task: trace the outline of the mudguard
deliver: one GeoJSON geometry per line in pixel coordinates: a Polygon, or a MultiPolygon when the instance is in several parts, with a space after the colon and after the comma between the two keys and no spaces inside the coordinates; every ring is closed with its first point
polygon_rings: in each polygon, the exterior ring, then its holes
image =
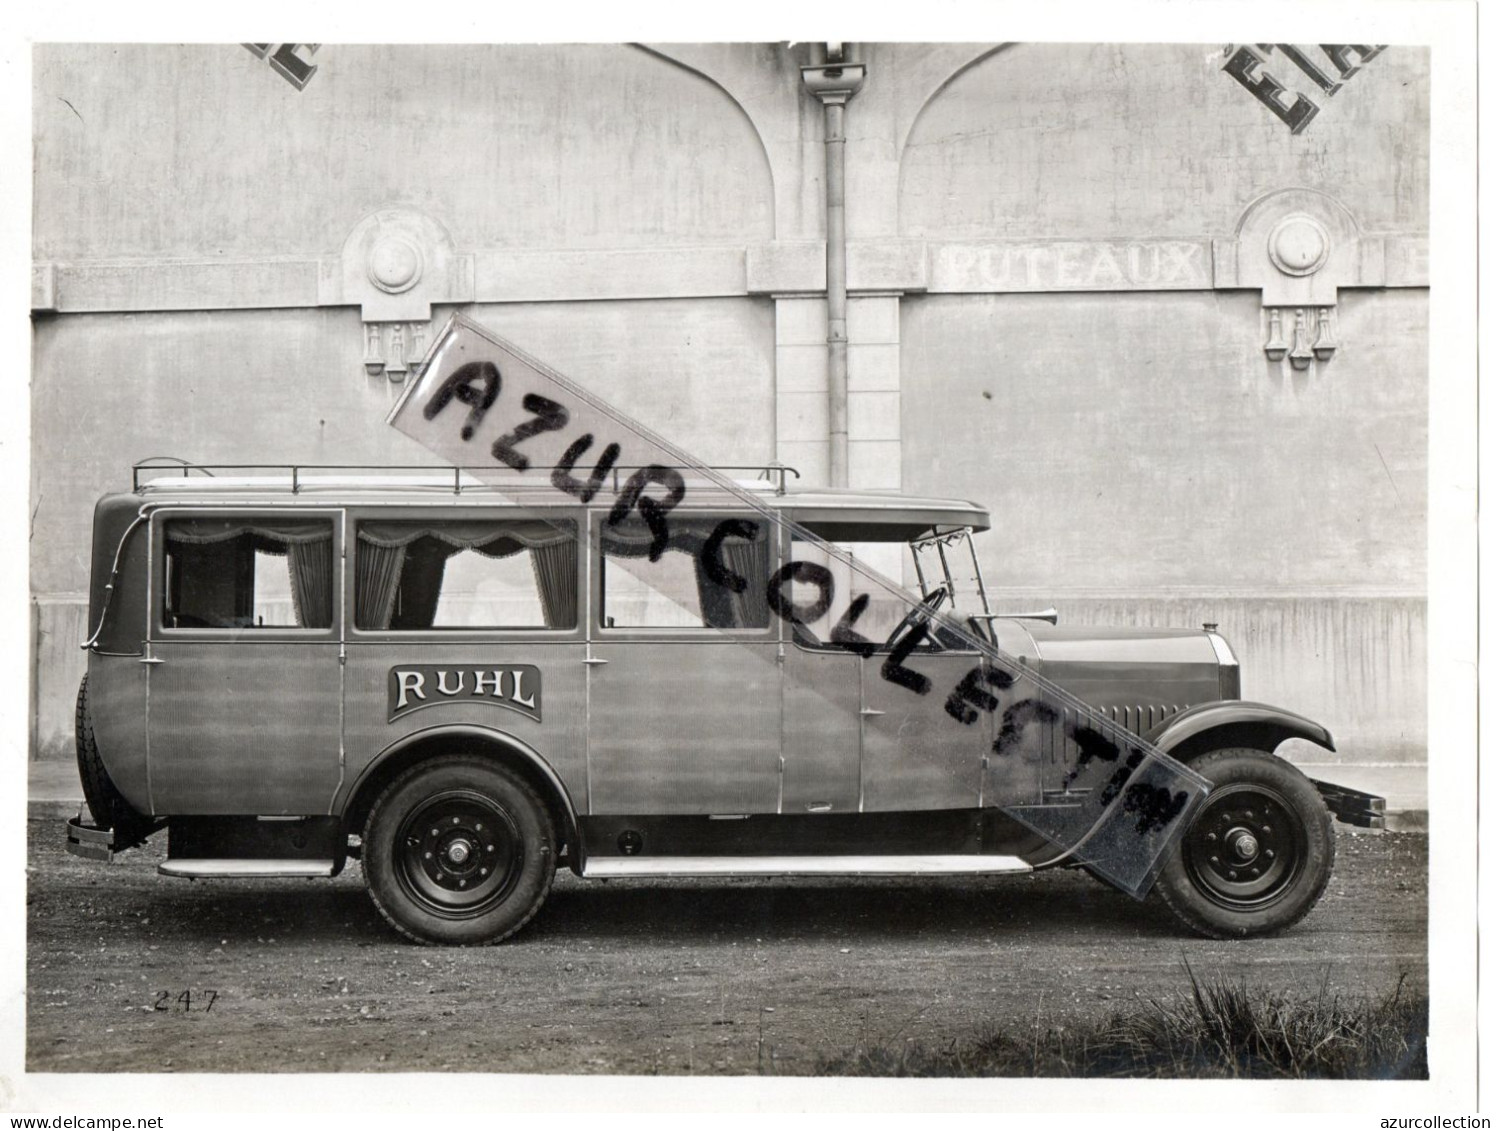
{"type": "Polygon", "coordinates": [[[528,744],[508,733],[468,723],[454,724],[450,723],[418,729],[395,740],[377,754],[331,804],[330,813],[348,818],[353,813],[366,813],[388,779],[383,779],[393,760],[418,747],[444,740],[467,740],[477,748],[501,751],[529,770],[537,778],[538,792],[551,792],[558,805],[564,820],[562,831],[570,843],[578,843],[578,815],[570,790],[547,760],[528,744]]]}
{"type": "Polygon", "coordinates": [[[1143,737],[1163,751],[1181,762],[1212,749],[1231,747],[1246,747],[1272,752],[1284,741],[1291,738],[1304,739],[1331,751],[1335,750],[1334,740],[1327,729],[1312,720],[1275,706],[1240,700],[1228,700],[1201,704],[1173,716],[1143,737]]]}

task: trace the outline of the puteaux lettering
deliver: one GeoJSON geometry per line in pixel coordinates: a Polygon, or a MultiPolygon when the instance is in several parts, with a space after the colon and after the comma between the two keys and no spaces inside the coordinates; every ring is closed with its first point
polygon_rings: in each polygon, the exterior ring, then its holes
{"type": "Polygon", "coordinates": [[[388,674],[388,722],[419,708],[444,704],[487,705],[515,711],[537,721],[541,720],[541,676],[537,667],[529,665],[441,665],[415,664],[392,667],[388,674]]]}

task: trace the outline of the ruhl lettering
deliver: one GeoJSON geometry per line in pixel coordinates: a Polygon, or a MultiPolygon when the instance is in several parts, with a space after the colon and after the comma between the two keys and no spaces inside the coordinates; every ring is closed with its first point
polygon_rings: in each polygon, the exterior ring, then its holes
{"type": "Polygon", "coordinates": [[[408,692],[410,691],[415,699],[425,700],[426,696],[423,691],[425,680],[423,673],[415,671],[404,671],[395,673],[398,679],[398,696],[394,711],[400,711],[408,705],[408,692]]]}
{"type": "Polygon", "coordinates": [[[388,679],[388,722],[417,709],[447,704],[479,704],[512,710],[538,721],[541,686],[540,671],[533,665],[520,665],[483,669],[467,666],[409,665],[390,669],[388,679]]]}

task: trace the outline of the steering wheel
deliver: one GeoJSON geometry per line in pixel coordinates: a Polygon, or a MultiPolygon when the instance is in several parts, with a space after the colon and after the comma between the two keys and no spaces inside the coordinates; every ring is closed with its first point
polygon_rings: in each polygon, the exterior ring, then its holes
{"type": "Polygon", "coordinates": [[[917,624],[931,620],[931,614],[937,611],[947,593],[947,589],[941,586],[924,595],[921,604],[913,607],[893,631],[882,646],[882,651],[891,651],[904,636],[917,624]]]}

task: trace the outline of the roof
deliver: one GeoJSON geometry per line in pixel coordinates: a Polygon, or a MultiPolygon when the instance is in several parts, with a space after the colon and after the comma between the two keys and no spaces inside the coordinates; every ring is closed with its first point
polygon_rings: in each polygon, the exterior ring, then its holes
{"type": "MultiPolygon", "coordinates": [[[[147,477],[160,468],[136,468],[136,498],[164,502],[224,502],[284,505],[403,504],[578,506],[544,478],[513,480],[503,495],[465,469],[382,469],[363,473],[352,470],[288,467],[275,474],[232,474],[260,468],[184,468],[174,474],[147,477]]],[[[744,478],[728,473],[752,469],[720,469],[739,491],[832,539],[861,540],[862,531],[878,525],[885,540],[898,533],[911,538],[933,527],[987,529],[990,524],[987,508],[969,501],[863,489],[785,486],[784,469],[773,468],[760,478],[744,478]]],[[[685,509],[725,506],[727,494],[719,484],[686,470],[685,509]]],[[[608,502],[608,492],[601,492],[599,504],[608,502]]]]}

